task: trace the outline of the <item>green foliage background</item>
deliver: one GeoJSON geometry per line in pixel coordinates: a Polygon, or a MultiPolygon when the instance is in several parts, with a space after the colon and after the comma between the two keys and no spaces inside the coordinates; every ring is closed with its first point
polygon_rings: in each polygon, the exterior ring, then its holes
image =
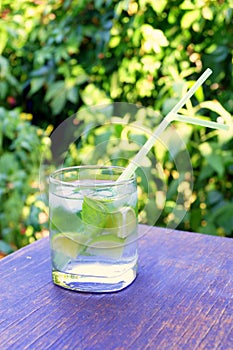
{"type": "MultiPolygon", "coordinates": [[[[3,0],[1,6],[0,31],[0,109],[1,178],[0,191],[1,195],[0,208],[1,221],[0,230],[0,251],[9,252],[38,238],[47,225],[40,222],[39,218],[45,207],[38,197],[38,188],[35,184],[40,162],[40,155],[49,145],[49,133],[65,119],[84,107],[121,101],[149,107],[157,113],[159,120],[168,112],[207,67],[211,67],[214,73],[186,106],[185,114],[202,116],[215,121],[219,115],[232,126],[233,97],[232,92],[233,87],[232,70],[233,5],[231,0],[137,0],[120,1],[112,0],[51,0],[47,1],[31,0],[3,0]]],[[[175,125],[185,140],[193,168],[194,184],[190,209],[178,228],[216,235],[233,236],[233,200],[232,177],[233,172],[232,129],[226,133],[196,127],[175,125]]],[[[146,132],[129,129],[127,134],[121,125],[101,128],[88,132],[77,147],[71,146],[66,164],[75,164],[106,161],[102,151],[96,154],[96,145],[109,139],[106,156],[111,158],[116,150],[113,139],[135,141],[139,146],[149,137],[146,132]]],[[[166,226],[173,220],[171,213],[175,203],[178,173],[174,162],[167,152],[155,147],[152,152],[166,170],[163,181],[168,189],[164,210],[155,225],[166,226]]],[[[140,186],[141,221],[148,224],[151,212],[158,210],[156,199],[146,197],[146,186],[141,179],[140,186]]],[[[137,150],[137,146],[129,148],[123,141],[118,147],[118,157],[131,158],[137,150]]],[[[156,126],[153,118],[138,116],[139,120],[149,131],[156,126]]],[[[150,182],[155,194],[159,189],[157,175],[151,174],[150,182]]],[[[144,172],[148,172],[153,162],[152,157],[144,167],[144,172]]],[[[82,123],[87,124],[92,120],[87,118],[82,123]]],[[[185,198],[182,203],[185,208],[185,198]]]]}

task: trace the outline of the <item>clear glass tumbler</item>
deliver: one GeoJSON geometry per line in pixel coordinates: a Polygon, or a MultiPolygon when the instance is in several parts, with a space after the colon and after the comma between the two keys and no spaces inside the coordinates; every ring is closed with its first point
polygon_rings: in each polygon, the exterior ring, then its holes
{"type": "Polygon", "coordinates": [[[79,166],[60,169],[51,174],[49,180],[50,237],[53,282],[60,286],[77,291],[98,292],[111,292],[121,290],[133,282],[136,276],[138,256],[137,251],[137,230],[138,222],[136,177],[132,176],[129,180],[121,181],[116,181],[125,169],[121,167],[107,166],[79,166]]]}

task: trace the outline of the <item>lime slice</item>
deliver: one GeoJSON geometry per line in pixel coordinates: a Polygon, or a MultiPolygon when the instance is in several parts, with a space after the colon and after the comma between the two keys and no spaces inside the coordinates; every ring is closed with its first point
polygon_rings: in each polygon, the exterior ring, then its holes
{"type": "Polygon", "coordinates": [[[78,213],[73,213],[66,210],[62,207],[60,206],[52,209],[50,215],[50,224],[52,229],[55,229],[60,231],[61,232],[66,231],[77,232],[81,230],[83,225],[81,218],[78,215],[78,213]]]}
{"type": "Polygon", "coordinates": [[[52,255],[53,267],[54,268],[61,271],[65,269],[66,265],[71,261],[69,260],[76,258],[78,254],[85,252],[86,246],[85,244],[89,238],[89,237],[82,233],[66,232],[62,232],[64,233],[59,233],[53,236],[51,240],[52,255]]]}
{"type": "Polygon", "coordinates": [[[115,259],[117,259],[121,258],[123,254],[124,244],[124,240],[112,234],[107,234],[109,235],[105,235],[99,236],[94,239],[88,243],[88,245],[87,252],[92,255],[97,256],[115,259]]]}
{"type": "Polygon", "coordinates": [[[137,224],[137,220],[135,212],[131,207],[121,207],[123,208],[119,208],[119,210],[113,213],[109,214],[109,216],[106,224],[106,228],[110,228],[111,232],[117,234],[117,236],[121,238],[125,238],[127,237],[135,231],[137,224]]]}
{"type": "Polygon", "coordinates": [[[75,258],[78,254],[86,248],[85,243],[87,242],[88,238],[89,237],[86,237],[82,234],[73,233],[69,232],[62,232],[64,233],[59,233],[53,236],[51,242],[52,249],[57,252],[62,254],[71,259],[75,258]]]}
{"type": "Polygon", "coordinates": [[[89,197],[85,197],[83,202],[82,213],[82,217],[87,229],[92,235],[107,232],[115,235],[121,238],[125,238],[129,236],[135,230],[137,223],[137,218],[134,209],[131,207],[124,206],[119,208],[115,208],[113,200],[107,199],[94,199],[89,197]]]}

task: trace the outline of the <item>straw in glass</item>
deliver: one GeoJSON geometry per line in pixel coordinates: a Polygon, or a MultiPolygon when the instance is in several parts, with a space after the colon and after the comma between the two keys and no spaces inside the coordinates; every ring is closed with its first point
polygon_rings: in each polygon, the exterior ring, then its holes
{"type": "Polygon", "coordinates": [[[178,114],[179,109],[180,109],[204,82],[208,78],[212,72],[212,70],[208,68],[200,77],[190,89],[183,97],[172,109],[166,116],[158,126],[154,132],[129,164],[127,167],[117,180],[117,181],[121,181],[128,180],[132,175],[135,171],[141,162],[144,157],[145,157],[152,147],[157,139],[166,128],[172,121],[179,121],[194,124],[201,126],[208,127],[216,129],[227,130],[228,126],[220,123],[214,122],[192,117],[190,117],[178,114]]]}

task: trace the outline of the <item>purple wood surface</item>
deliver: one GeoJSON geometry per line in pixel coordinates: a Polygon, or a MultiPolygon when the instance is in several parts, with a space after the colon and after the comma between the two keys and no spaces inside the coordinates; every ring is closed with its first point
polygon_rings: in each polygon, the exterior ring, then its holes
{"type": "Polygon", "coordinates": [[[123,291],[111,294],[96,294],[72,292],[53,285],[51,278],[51,271],[48,239],[43,239],[16,252],[0,261],[0,349],[34,349],[76,349],[87,350],[105,349],[109,350],[128,349],[192,349],[233,349],[233,240],[225,238],[153,228],[141,225],[139,245],[140,263],[138,276],[134,283],[123,291]]]}

